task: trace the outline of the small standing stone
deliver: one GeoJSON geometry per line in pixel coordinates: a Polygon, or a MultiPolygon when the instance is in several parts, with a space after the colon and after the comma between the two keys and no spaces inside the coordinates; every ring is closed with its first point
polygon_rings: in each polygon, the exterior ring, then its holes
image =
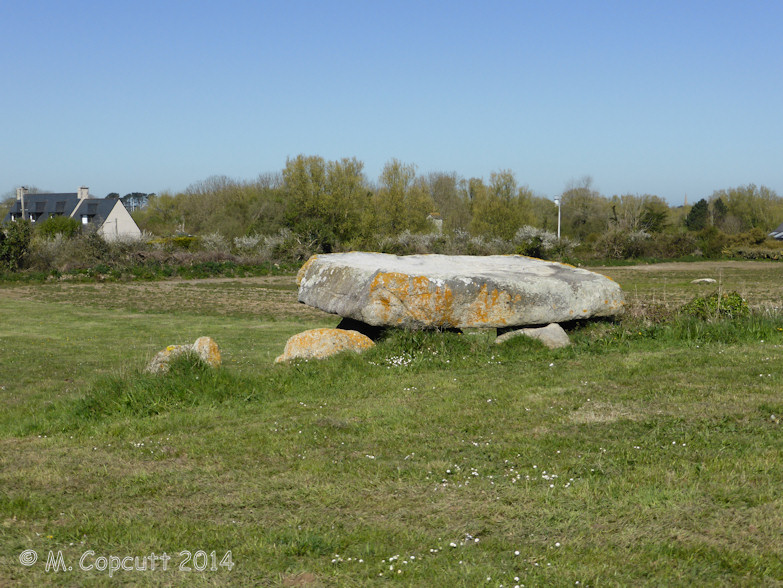
{"type": "Polygon", "coordinates": [[[353,351],[359,353],[376,345],[369,337],[357,331],[332,328],[319,328],[306,331],[293,336],[287,341],[283,354],[276,358],[275,363],[285,362],[294,359],[323,359],[344,351],[353,351]]]}
{"type": "Polygon", "coordinates": [[[194,353],[206,364],[213,368],[221,366],[221,355],[217,344],[212,338],[204,336],[197,339],[193,344],[187,345],[170,345],[165,349],[157,353],[146,369],[147,372],[154,373],[165,373],[169,371],[171,361],[178,356],[189,353],[194,353]]]}

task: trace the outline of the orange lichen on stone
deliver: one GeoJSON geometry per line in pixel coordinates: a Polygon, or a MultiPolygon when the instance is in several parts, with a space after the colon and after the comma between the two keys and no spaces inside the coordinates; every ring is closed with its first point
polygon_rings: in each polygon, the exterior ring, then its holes
{"type": "Polygon", "coordinates": [[[189,353],[194,353],[205,363],[211,367],[216,368],[221,365],[221,357],[218,345],[212,338],[205,336],[198,338],[192,345],[170,345],[156,355],[147,367],[146,370],[153,373],[164,373],[168,371],[172,360],[181,355],[189,353]]]}
{"type": "Polygon", "coordinates": [[[515,301],[521,300],[521,296],[517,295],[514,299],[507,292],[493,288],[491,292],[485,283],[477,295],[475,301],[468,307],[468,311],[466,315],[463,319],[465,323],[474,326],[480,326],[488,324],[507,324],[512,306],[515,301]]]}
{"type": "Polygon", "coordinates": [[[376,311],[387,324],[400,324],[409,319],[426,324],[433,324],[444,327],[482,327],[488,325],[500,326],[508,324],[515,316],[515,310],[524,299],[520,293],[513,294],[485,283],[467,299],[456,301],[454,292],[447,284],[439,285],[424,276],[410,276],[404,273],[390,272],[380,272],[375,277],[370,287],[371,299],[376,311]]]}
{"type": "Polygon", "coordinates": [[[370,297],[373,302],[381,307],[384,320],[391,322],[401,323],[405,315],[417,321],[428,322],[432,321],[443,326],[451,326],[455,324],[452,314],[453,308],[453,293],[447,285],[440,286],[430,280],[425,276],[410,276],[404,273],[392,272],[379,272],[373,280],[370,286],[370,297]]]}
{"type": "Polygon", "coordinates": [[[312,255],[302,266],[299,270],[297,274],[296,279],[297,286],[300,286],[306,272],[310,265],[317,259],[318,255],[312,255]]]}
{"type": "Polygon", "coordinates": [[[318,328],[302,332],[291,337],[286,344],[283,354],[276,359],[275,364],[297,358],[306,359],[323,359],[343,351],[351,351],[360,352],[374,346],[374,342],[366,336],[356,331],[330,328],[318,328]]]}
{"type": "Polygon", "coordinates": [[[218,345],[216,343],[211,337],[200,337],[193,343],[193,351],[198,354],[202,361],[212,367],[217,367],[221,365],[221,356],[218,345]]]}

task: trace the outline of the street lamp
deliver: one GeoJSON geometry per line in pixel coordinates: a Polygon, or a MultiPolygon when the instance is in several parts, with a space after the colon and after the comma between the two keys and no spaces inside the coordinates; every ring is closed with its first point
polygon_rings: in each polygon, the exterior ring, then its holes
{"type": "Polygon", "coordinates": [[[560,237],[561,229],[560,231],[561,221],[561,202],[559,198],[555,198],[554,201],[558,208],[557,236],[559,242],[560,237]]]}

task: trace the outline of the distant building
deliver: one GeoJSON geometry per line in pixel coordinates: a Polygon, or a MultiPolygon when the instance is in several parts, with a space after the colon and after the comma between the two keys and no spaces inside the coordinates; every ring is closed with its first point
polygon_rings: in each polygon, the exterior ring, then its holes
{"type": "Polygon", "coordinates": [[[439,213],[435,212],[428,215],[427,220],[431,222],[434,225],[435,231],[438,235],[442,234],[443,228],[443,219],[439,213]]]}
{"type": "Polygon", "coordinates": [[[123,238],[137,238],[141,236],[141,231],[124,206],[119,200],[90,197],[88,187],[80,187],[76,193],[51,193],[29,194],[24,187],[17,189],[17,199],[3,221],[12,221],[26,219],[34,223],[41,222],[53,216],[64,216],[77,219],[85,227],[92,226],[103,237],[108,240],[123,238]]]}

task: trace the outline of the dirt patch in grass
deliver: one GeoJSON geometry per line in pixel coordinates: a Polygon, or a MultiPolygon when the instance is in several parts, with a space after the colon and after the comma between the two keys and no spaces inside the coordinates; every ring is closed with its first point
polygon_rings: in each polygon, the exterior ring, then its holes
{"type": "Polygon", "coordinates": [[[282,580],[282,585],[288,587],[310,587],[314,588],[323,585],[315,574],[304,572],[294,575],[284,574],[282,580]]]}

